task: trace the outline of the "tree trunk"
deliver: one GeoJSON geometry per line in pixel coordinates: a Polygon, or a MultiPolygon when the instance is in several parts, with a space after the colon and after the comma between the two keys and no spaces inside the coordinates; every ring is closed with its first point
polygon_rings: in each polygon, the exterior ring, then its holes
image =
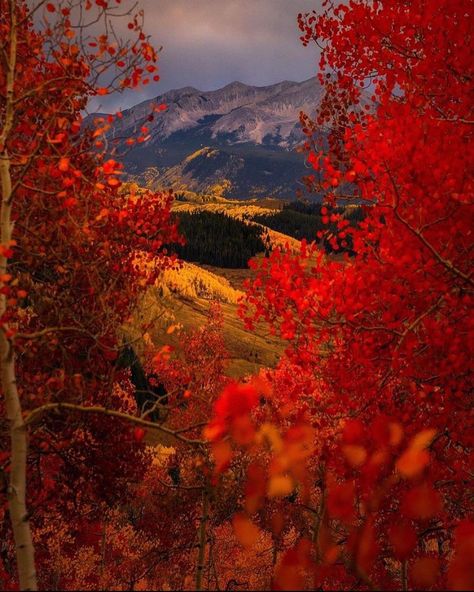
{"type": "MultiPolygon", "coordinates": [[[[27,433],[16,383],[13,345],[8,336],[8,327],[4,323],[0,331],[0,370],[2,390],[5,401],[6,412],[10,425],[11,453],[11,471],[7,495],[14,538],[20,590],[37,590],[37,586],[34,557],[34,551],[25,499],[26,493],[27,433]]],[[[1,182],[0,241],[4,249],[9,248],[12,237],[13,224],[11,219],[12,185],[10,170],[10,160],[6,145],[13,124],[14,114],[14,83],[16,62],[17,40],[16,7],[15,0],[10,0],[10,28],[9,51],[7,62],[5,120],[0,135],[0,178],[1,182]]],[[[0,274],[6,274],[8,259],[2,250],[0,257],[0,274]]],[[[4,315],[7,307],[6,294],[0,294],[0,318],[4,315]]]]}
{"type": "Polygon", "coordinates": [[[205,489],[203,492],[203,498],[202,513],[199,531],[199,546],[197,567],[196,574],[196,584],[195,588],[197,592],[202,590],[202,581],[204,566],[206,542],[206,531],[208,518],[209,502],[208,493],[205,489]]]}

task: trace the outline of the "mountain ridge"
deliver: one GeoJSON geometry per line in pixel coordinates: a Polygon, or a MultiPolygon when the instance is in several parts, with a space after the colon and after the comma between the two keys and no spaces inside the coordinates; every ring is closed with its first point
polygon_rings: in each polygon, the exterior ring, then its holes
{"type": "Polygon", "coordinates": [[[157,189],[172,188],[176,190],[213,191],[222,196],[234,198],[277,197],[290,199],[294,197],[299,181],[306,172],[303,155],[294,150],[305,139],[299,121],[300,111],[313,114],[321,98],[321,86],[315,77],[301,82],[285,81],[265,86],[253,86],[237,81],[228,84],[220,89],[205,92],[190,86],[171,90],[123,111],[121,117],[113,123],[107,137],[117,146],[117,153],[125,165],[125,170],[130,179],[148,184],[157,189]],[[137,136],[144,125],[148,141],[129,148],[124,143],[125,138],[137,136]],[[204,148],[209,149],[199,153],[190,167],[188,157],[204,148]],[[166,103],[167,109],[156,114],[154,107],[166,103]]]}

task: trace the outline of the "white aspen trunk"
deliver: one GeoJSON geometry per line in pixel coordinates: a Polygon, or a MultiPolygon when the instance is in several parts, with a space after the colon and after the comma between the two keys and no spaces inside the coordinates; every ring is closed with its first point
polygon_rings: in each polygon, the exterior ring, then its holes
{"type": "MultiPolygon", "coordinates": [[[[0,332],[0,375],[7,416],[10,424],[11,454],[11,470],[7,496],[14,538],[20,590],[37,590],[37,584],[34,557],[34,552],[26,502],[27,436],[27,431],[23,418],[16,382],[13,344],[6,336],[7,327],[3,326],[0,332]]],[[[9,246],[12,236],[13,224],[11,218],[12,184],[10,170],[10,160],[6,145],[7,140],[13,124],[14,114],[14,86],[17,46],[16,0],[10,0],[10,27],[9,52],[7,61],[6,102],[4,126],[0,134],[0,178],[1,182],[0,241],[5,247],[9,246]]],[[[0,254],[0,274],[6,274],[8,260],[6,255],[0,254]]],[[[0,294],[0,317],[6,312],[6,295],[0,294]]]]}

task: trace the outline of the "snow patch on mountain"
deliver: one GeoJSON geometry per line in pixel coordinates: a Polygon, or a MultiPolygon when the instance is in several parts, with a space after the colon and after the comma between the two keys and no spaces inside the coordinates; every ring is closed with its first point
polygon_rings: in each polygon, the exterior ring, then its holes
{"type": "Polygon", "coordinates": [[[153,104],[166,104],[169,108],[155,117],[153,122],[148,125],[153,141],[163,141],[175,133],[206,125],[213,138],[224,134],[230,136],[229,143],[251,142],[257,144],[271,143],[286,148],[293,146],[303,135],[296,133],[299,126],[299,115],[301,111],[312,113],[319,102],[322,90],[316,79],[311,79],[300,83],[287,81],[264,87],[257,87],[235,82],[215,91],[201,91],[193,87],[186,87],[168,92],[154,99],[146,101],[125,111],[121,120],[115,127],[115,133],[125,133],[132,130],[150,113],[153,104]]]}

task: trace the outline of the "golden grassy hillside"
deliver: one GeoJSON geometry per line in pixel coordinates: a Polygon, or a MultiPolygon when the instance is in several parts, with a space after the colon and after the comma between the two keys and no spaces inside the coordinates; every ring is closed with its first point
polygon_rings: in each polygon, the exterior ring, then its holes
{"type": "MultiPolygon", "coordinates": [[[[224,338],[229,354],[228,374],[237,378],[255,372],[261,366],[274,366],[284,349],[284,343],[279,339],[270,335],[264,326],[260,325],[252,332],[246,331],[238,315],[238,301],[243,295],[241,289],[244,279],[251,277],[252,272],[247,269],[232,270],[206,266],[206,268],[184,262],[181,269],[166,271],[157,285],[149,289],[139,303],[132,325],[127,331],[131,333],[131,338],[138,338],[140,326],[149,325],[147,336],[154,346],[177,345],[178,339],[178,331],[167,335],[167,328],[172,324],[178,325],[184,330],[203,325],[206,321],[207,313],[212,302],[216,301],[220,303],[224,319],[224,338]]],[[[142,348],[144,344],[137,343],[137,351],[142,348]]]]}
{"type": "MultiPolygon", "coordinates": [[[[127,329],[132,338],[138,338],[144,325],[148,326],[147,337],[154,346],[177,345],[179,331],[168,335],[167,328],[171,325],[177,325],[183,331],[205,324],[210,304],[216,301],[220,304],[224,319],[224,338],[229,354],[228,374],[237,378],[254,372],[263,366],[271,367],[275,365],[283,352],[285,345],[283,341],[271,335],[262,323],[251,332],[247,331],[238,315],[239,300],[243,297],[243,280],[252,278],[252,271],[248,269],[226,269],[205,265],[183,262],[180,268],[165,271],[155,286],[149,289],[139,302],[132,323],[127,329]]],[[[216,200],[210,201],[196,199],[191,202],[176,201],[173,205],[173,212],[211,211],[223,213],[251,224],[258,224],[251,219],[256,215],[276,213],[283,203],[275,199],[260,201],[216,200]]],[[[265,227],[273,247],[279,246],[299,250],[300,241],[265,227]]],[[[136,347],[139,353],[143,349],[144,343],[137,342],[136,347]]]]}

